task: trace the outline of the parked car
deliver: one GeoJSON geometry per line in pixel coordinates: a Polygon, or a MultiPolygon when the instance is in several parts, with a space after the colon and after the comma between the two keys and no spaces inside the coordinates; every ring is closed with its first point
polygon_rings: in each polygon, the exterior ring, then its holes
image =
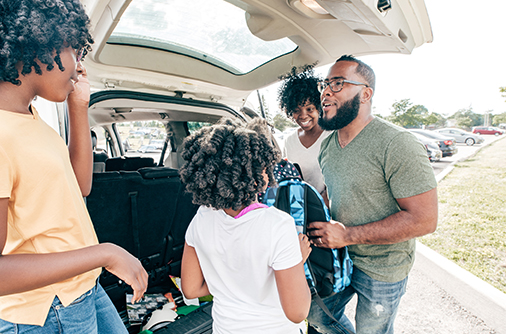
{"type": "Polygon", "coordinates": [[[161,148],[158,147],[154,145],[143,145],[145,146],[141,146],[137,151],[143,153],[157,153],[161,151],[161,148]]]}
{"type": "Polygon", "coordinates": [[[457,143],[465,143],[469,146],[473,146],[475,144],[480,144],[484,142],[484,138],[477,134],[476,134],[459,129],[455,128],[442,128],[444,129],[440,129],[434,130],[437,132],[443,135],[451,137],[455,139],[457,143]]]}
{"type": "MultiPolygon", "coordinates": [[[[300,66],[317,62],[321,65],[329,64],[344,54],[359,56],[378,53],[410,53],[414,48],[432,40],[431,27],[423,0],[371,1],[361,0],[345,1],[314,0],[311,8],[298,0],[184,0],[162,1],[140,0],[81,0],[91,19],[91,29],[95,42],[93,49],[84,60],[92,90],[89,111],[90,126],[104,130],[109,158],[104,172],[93,174],[93,189],[87,199],[87,206],[100,241],[118,244],[139,258],[149,274],[149,293],[173,291],[175,285],[169,277],[179,277],[186,229],[197,209],[178,177],[178,168],[182,165],[181,152],[183,140],[194,130],[227,116],[246,123],[258,114],[245,103],[250,94],[279,80],[279,76],[289,72],[293,66],[300,66]],[[126,156],[123,144],[130,130],[153,121],[165,131],[168,139],[159,159],[142,156],[126,156]]],[[[113,302],[130,332],[139,332],[139,326],[131,323],[128,317],[125,294],[130,292],[129,286],[105,270],[99,280],[113,302]]],[[[132,147],[140,147],[145,139],[140,133],[127,139],[132,147]]],[[[65,106],[50,109],[58,114],[57,120],[64,119],[65,106]]],[[[182,330],[166,331],[176,333],[190,333],[199,323],[182,330]]],[[[55,122],[64,138],[66,122],[55,122]]],[[[43,106],[37,109],[44,114],[43,106]]]]}
{"type": "Polygon", "coordinates": [[[425,136],[422,135],[414,132],[412,132],[415,137],[422,142],[422,143],[426,148],[428,157],[430,162],[439,162],[442,157],[442,152],[439,147],[438,141],[436,140],[430,139],[425,136]]]}
{"type": "Polygon", "coordinates": [[[473,127],[472,129],[472,132],[479,135],[484,134],[501,135],[504,133],[503,130],[500,129],[495,127],[487,126],[481,126],[477,127],[473,127]]]}
{"type": "Polygon", "coordinates": [[[456,147],[456,143],[454,139],[450,137],[442,135],[436,132],[428,130],[416,129],[409,129],[409,131],[413,133],[417,133],[426,137],[433,140],[437,140],[439,147],[442,152],[442,157],[452,156],[458,152],[458,148],[456,147]]]}

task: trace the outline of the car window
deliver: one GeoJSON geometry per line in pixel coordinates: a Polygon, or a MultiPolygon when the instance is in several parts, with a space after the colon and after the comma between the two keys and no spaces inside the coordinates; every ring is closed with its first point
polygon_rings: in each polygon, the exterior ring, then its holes
{"type": "Polygon", "coordinates": [[[245,18],[245,11],[229,3],[219,0],[139,0],[131,3],[126,10],[108,41],[111,44],[122,44],[149,47],[187,55],[215,65],[235,74],[244,74],[271,60],[280,56],[294,51],[298,46],[287,38],[265,41],[253,35],[247,26],[245,18]],[[205,15],[195,15],[200,13],[205,13],[205,15]],[[199,7],[199,11],[194,10],[199,7]]]}
{"type": "Polygon", "coordinates": [[[154,120],[150,121],[141,121],[117,123],[116,128],[126,156],[139,156],[152,157],[156,163],[159,161],[166,136],[165,125],[161,122],[154,120]]]}
{"type": "Polygon", "coordinates": [[[99,151],[107,153],[110,156],[106,138],[106,130],[101,126],[96,126],[91,128],[91,129],[96,135],[97,141],[95,146],[94,147],[94,151],[99,152],[99,151]]]}
{"type": "Polygon", "coordinates": [[[212,123],[204,122],[187,122],[188,130],[190,134],[191,134],[196,131],[205,126],[210,126],[211,124],[212,123]]]}

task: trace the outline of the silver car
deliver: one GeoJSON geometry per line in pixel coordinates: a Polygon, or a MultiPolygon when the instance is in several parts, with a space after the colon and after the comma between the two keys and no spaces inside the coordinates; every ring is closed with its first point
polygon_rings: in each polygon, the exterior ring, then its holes
{"type": "Polygon", "coordinates": [[[442,134],[455,138],[456,142],[459,143],[464,143],[468,145],[469,146],[471,146],[475,144],[480,144],[484,142],[484,138],[482,136],[456,128],[445,128],[436,130],[434,130],[442,134]]]}

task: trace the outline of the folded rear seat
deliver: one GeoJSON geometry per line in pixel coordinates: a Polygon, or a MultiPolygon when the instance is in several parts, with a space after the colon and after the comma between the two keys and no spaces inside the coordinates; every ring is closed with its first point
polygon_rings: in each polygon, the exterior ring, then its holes
{"type": "MultiPolygon", "coordinates": [[[[148,167],[133,171],[112,171],[93,174],[93,185],[91,193],[87,198],[88,209],[100,242],[111,242],[124,248],[139,259],[149,274],[149,287],[159,287],[170,283],[169,275],[179,276],[185,232],[190,222],[197,210],[197,206],[191,203],[191,196],[185,192],[176,169],[165,167],[148,167]]],[[[125,293],[129,292],[130,288],[115,276],[105,271],[101,275],[100,282],[113,301],[120,314],[126,311],[125,293]]]]}
{"type": "Polygon", "coordinates": [[[111,158],[105,160],[105,171],[136,171],[141,168],[148,167],[155,167],[156,165],[153,158],[149,157],[128,157],[123,156],[119,157],[115,157],[111,158]]]}

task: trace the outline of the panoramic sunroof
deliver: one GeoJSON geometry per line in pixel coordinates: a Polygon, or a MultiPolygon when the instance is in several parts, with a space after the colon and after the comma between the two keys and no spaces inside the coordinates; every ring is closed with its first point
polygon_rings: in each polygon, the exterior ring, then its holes
{"type": "Polygon", "coordinates": [[[245,17],[245,12],[241,9],[221,0],[133,0],[127,9],[109,39],[108,43],[133,45],[149,47],[187,55],[223,68],[235,74],[244,74],[277,57],[295,50],[298,46],[286,38],[273,41],[263,41],[252,34],[247,27],[245,17]]]}

